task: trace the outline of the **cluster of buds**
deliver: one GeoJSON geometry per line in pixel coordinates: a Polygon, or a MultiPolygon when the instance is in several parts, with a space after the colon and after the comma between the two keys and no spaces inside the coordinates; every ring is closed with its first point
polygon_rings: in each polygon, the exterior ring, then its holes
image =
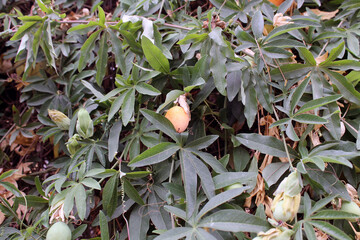
{"type": "Polygon", "coordinates": [[[48,109],[48,112],[49,116],[54,123],[61,129],[64,130],[68,130],[70,125],[70,120],[66,115],[61,112],[57,110],[52,110],[48,109]]]}
{"type": "Polygon", "coordinates": [[[81,137],[85,139],[89,138],[93,136],[94,127],[93,126],[93,122],[91,119],[89,114],[86,109],[82,108],[81,108],[78,113],[78,121],[77,119],[76,129],[78,133],[81,137]]]}
{"type": "Polygon", "coordinates": [[[266,232],[259,232],[255,238],[252,240],[290,240],[292,235],[293,235],[294,231],[284,227],[275,227],[277,228],[272,228],[270,229],[266,232]]]}
{"type": "Polygon", "coordinates": [[[300,193],[302,188],[300,184],[298,172],[294,171],[287,177],[281,182],[278,188],[274,193],[275,197],[271,205],[271,209],[273,213],[274,218],[278,221],[286,222],[293,219],[296,215],[299,209],[301,197],[300,193]]]}

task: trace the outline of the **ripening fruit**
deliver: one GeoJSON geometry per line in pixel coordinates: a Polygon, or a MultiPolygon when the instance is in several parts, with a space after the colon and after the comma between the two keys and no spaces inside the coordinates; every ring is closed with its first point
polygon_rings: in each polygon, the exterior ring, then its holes
{"type": "Polygon", "coordinates": [[[56,223],[52,225],[48,231],[46,236],[46,240],[71,240],[71,231],[67,224],[66,224],[63,222],[56,222],[56,223]]]}
{"type": "MultiPolygon", "coordinates": [[[[342,205],[340,210],[350,213],[352,213],[358,215],[360,218],[360,210],[359,206],[354,202],[352,201],[350,202],[344,201],[343,200],[342,205]]],[[[346,219],[350,221],[354,221],[356,219],[346,219]]]]}
{"type": "Polygon", "coordinates": [[[284,1],[285,0],[267,0],[277,6],[280,6],[284,1]]]}
{"type": "Polygon", "coordinates": [[[189,123],[190,119],[189,115],[188,115],[182,107],[178,106],[173,106],[175,107],[170,108],[165,115],[165,116],[173,125],[175,129],[178,133],[185,131],[189,123]]]}

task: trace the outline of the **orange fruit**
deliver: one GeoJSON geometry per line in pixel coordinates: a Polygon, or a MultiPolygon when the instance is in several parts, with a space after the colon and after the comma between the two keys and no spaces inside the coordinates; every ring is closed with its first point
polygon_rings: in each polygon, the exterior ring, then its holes
{"type": "Polygon", "coordinates": [[[280,6],[284,1],[285,0],[267,0],[277,6],[280,6]]]}
{"type": "Polygon", "coordinates": [[[189,123],[190,119],[188,115],[182,107],[178,106],[173,106],[175,107],[170,108],[165,115],[165,116],[173,125],[175,129],[178,133],[185,131],[189,123]]]}

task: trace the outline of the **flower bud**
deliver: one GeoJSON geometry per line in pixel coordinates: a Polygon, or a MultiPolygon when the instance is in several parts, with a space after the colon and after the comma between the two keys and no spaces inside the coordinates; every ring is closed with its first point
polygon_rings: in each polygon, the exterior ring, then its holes
{"type": "Polygon", "coordinates": [[[294,234],[294,231],[291,230],[284,227],[275,227],[277,228],[272,228],[270,229],[266,232],[259,232],[256,238],[252,239],[255,240],[253,239],[259,240],[257,239],[266,240],[290,240],[292,235],[294,234]]]}
{"type": "Polygon", "coordinates": [[[274,217],[277,221],[281,221],[286,222],[290,220],[291,221],[296,215],[299,209],[301,197],[300,192],[299,194],[293,197],[287,196],[289,195],[284,195],[282,196],[280,201],[276,202],[274,201],[275,204],[272,204],[272,209],[274,217]]]}
{"type": "Polygon", "coordinates": [[[299,209],[301,197],[301,188],[297,171],[294,171],[287,177],[281,182],[279,186],[275,192],[275,197],[271,205],[271,209],[276,220],[286,222],[293,219],[296,215],[299,209]]]}
{"type": "Polygon", "coordinates": [[[80,135],[82,137],[85,139],[90,137],[93,136],[93,132],[94,128],[93,126],[93,122],[91,119],[89,114],[86,109],[82,108],[81,108],[78,113],[78,118],[76,128],[77,131],[80,135]]]}
{"type": "Polygon", "coordinates": [[[49,116],[52,120],[60,129],[64,130],[68,130],[70,125],[70,120],[66,115],[61,112],[57,110],[54,110],[48,109],[48,112],[49,116]]]}
{"type": "Polygon", "coordinates": [[[81,147],[81,146],[78,142],[81,138],[78,134],[74,134],[67,142],[66,144],[67,148],[71,155],[74,155],[78,149],[79,150],[81,147]]]}

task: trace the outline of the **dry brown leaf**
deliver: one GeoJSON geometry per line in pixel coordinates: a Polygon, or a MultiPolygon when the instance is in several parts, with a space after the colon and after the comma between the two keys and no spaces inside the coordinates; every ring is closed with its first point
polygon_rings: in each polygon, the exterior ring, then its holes
{"type": "Polygon", "coordinates": [[[328,58],[328,52],[327,52],[322,55],[315,58],[316,64],[318,65],[323,62],[328,58]]]}
{"type": "Polygon", "coordinates": [[[291,17],[287,16],[283,16],[283,14],[282,13],[278,13],[274,16],[273,21],[273,26],[276,27],[282,26],[293,23],[293,22],[289,21],[291,20],[291,17]]]}
{"type": "Polygon", "coordinates": [[[19,90],[26,86],[28,86],[30,83],[27,82],[22,80],[16,73],[12,73],[14,74],[10,74],[10,76],[7,80],[8,82],[12,82],[12,81],[16,83],[15,87],[16,87],[17,90],[19,90]]]}
{"type": "Polygon", "coordinates": [[[311,9],[313,13],[319,16],[321,16],[321,20],[328,20],[334,17],[335,17],[339,10],[338,9],[334,11],[330,12],[321,11],[317,9],[311,9]]]}
{"type": "Polygon", "coordinates": [[[320,138],[318,134],[318,131],[312,131],[309,135],[312,143],[314,147],[321,144],[320,138]]]}

